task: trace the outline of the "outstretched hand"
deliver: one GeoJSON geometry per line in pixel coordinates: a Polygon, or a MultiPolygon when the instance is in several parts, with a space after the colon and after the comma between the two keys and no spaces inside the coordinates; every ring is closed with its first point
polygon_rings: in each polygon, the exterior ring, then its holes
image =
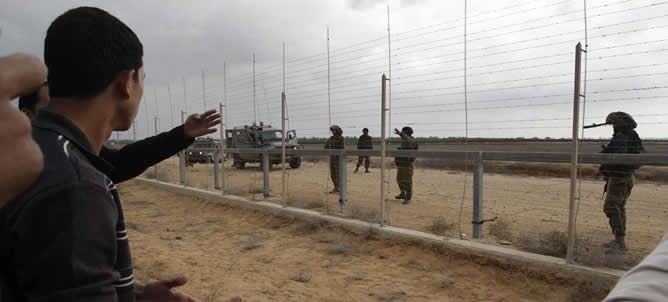
{"type": "Polygon", "coordinates": [[[395,134],[399,135],[402,133],[396,128],[395,127],[394,132],[395,134]]]}
{"type": "Polygon", "coordinates": [[[193,114],[188,117],[184,124],[185,139],[191,139],[195,138],[212,133],[216,132],[217,130],[216,126],[221,123],[221,117],[220,113],[217,113],[215,109],[204,112],[203,114],[193,114]]]}
{"type": "MultiPolygon", "coordinates": [[[[161,302],[201,302],[201,301],[177,290],[175,288],[186,284],[188,280],[187,276],[183,275],[176,277],[162,280],[146,285],[141,293],[138,293],[136,297],[137,301],[144,302],[160,301],[161,302]]],[[[241,297],[236,297],[222,302],[242,302],[241,297]]]]}

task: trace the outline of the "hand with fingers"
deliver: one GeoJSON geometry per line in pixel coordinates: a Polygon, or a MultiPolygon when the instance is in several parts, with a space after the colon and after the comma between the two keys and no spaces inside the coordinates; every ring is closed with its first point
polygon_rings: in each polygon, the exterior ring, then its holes
{"type": "Polygon", "coordinates": [[[43,156],[39,147],[32,139],[30,122],[26,115],[17,110],[8,102],[13,98],[35,90],[42,85],[46,79],[47,71],[46,66],[36,57],[25,54],[16,54],[6,57],[0,57],[0,165],[2,169],[0,173],[0,207],[24,190],[36,180],[43,168],[43,156]]]}
{"type": "MultiPolygon", "coordinates": [[[[185,285],[188,281],[188,277],[184,275],[176,277],[165,279],[149,284],[139,290],[136,296],[136,300],[140,302],[151,302],[155,301],[166,302],[201,302],[200,300],[192,297],[175,289],[177,287],[185,285]]],[[[235,297],[223,302],[242,302],[241,297],[235,297]]]]}
{"type": "Polygon", "coordinates": [[[401,131],[400,131],[396,128],[395,127],[394,132],[395,134],[400,135],[401,133],[401,131]]]}
{"type": "Polygon", "coordinates": [[[193,114],[188,117],[184,124],[185,139],[191,139],[212,133],[216,132],[217,130],[216,126],[221,123],[220,114],[215,110],[209,110],[202,114],[193,114]]]}

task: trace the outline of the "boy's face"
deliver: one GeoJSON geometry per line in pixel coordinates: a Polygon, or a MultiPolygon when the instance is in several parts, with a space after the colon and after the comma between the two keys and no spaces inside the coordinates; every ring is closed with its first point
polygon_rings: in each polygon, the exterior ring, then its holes
{"type": "Polygon", "coordinates": [[[132,126],[132,123],[136,117],[143,94],[145,74],[143,66],[136,71],[137,76],[137,80],[135,80],[133,74],[128,82],[128,99],[122,103],[121,108],[121,117],[122,123],[119,128],[114,130],[120,131],[124,131],[128,129],[132,126]]]}

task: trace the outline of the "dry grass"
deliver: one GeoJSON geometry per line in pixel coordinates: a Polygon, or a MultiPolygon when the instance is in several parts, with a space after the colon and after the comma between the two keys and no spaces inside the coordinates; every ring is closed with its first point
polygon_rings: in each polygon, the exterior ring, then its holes
{"type": "Polygon", "coordinates": [[[345,210],[346,214],[351,218],[368,222],[379,222],[380,218],[380,214],[379,210],[375,208],[370,208],[351,204],[347,204],[345,210]]]}
{"type": "Polygon", "coordinates": [[[322,221],[309,220],[305,219],[300,221],[296,224],[295,231],[298,235],[304,235],[311,234],[317,232],[323,228],[327,226],[327,222],[324,221],[320,222],[322,221]]]}
{"type": "MultiPolygon", "coordinates": [[[[602,246],[598,241],[588,237],[589,238],[578,238],[576,242],[576,248],[574,256],[575,261],[578,263],[590,266],[597,266],[614,268],[623,270],[627,270],[636,265],[643,259],[643,256],[633,253],[620,254],[606,253],[607,249],[602,246]]],[[[595,237],[597,238],[606,238],[602,235],[595,237]]]]}
{"type": "MultiPolygon", "coordinates": [[[[616,268],[617,269],[626,270],[638,264],[642,259],[642,257],[631,253],[621,254],[606,253],[607,249],[602,246],[598,240],[594,240],[590,237],[584,238],[576,238],[574,257],[575,262],[588,266],[616,268]]],[[[553,231],[552,232],[533,235],[522,233],[516,245],[522,250],[539,254],[563,258],[567,255],[568,237],[565,232],[553,231]]],[[[595,236],[592,238],[604,238],[602,236],[595,236]]]]}
{"type": "Polygon", "coordinates": [[[394,301],[399,299],[407,295],[407,293],[403,291],[396,291],[394,292],[387,293],[381,294],[376,294],[376,295],[380,301],[394,301]]]}
{"type": "Polygon", "coordinates": [[[539,254],[557,257],[565,257],[567,252],[568,240],[567,234],[565,232],[557,231],[552,231],[547,233],[534,234],[522,233],[517,243],[518,247],[523,250],[534,253],[539,254]]]}
{"type": "Polygon", "coordinates": [[[169,172],[164,168],[160,168],[162,167],[158,166],[157,171],[157,179],[156,177],[155,168],[151,167],[144,172],[143,176],[149,179],[155,179],[165,181],[169,179],[169,172]]]}
{"type": "Polygon", "coordinates": [[[319,201],[307,200],[290,200],[287,202],[288,206],[289,206],[297,208],[306,209],[317,209],[322,207],[323,203],[319,201]]]}
{"type": "Polygon", "coordinates": [[[376,222],[380,221],[380,211],[375,208],[369,208],[353,204],[346,204],[345,212],[347,216],[351,218],[368,222],[376,222]]]}
{"type": "Polygon", "coordinates": [[[510,230],[510,222],[504,219],[498,219],[493,223],[489,225],[489,234],[496,237],[497,239],[502,240],[512,241],[513,239],[512,233],[510,230]]]}
{"type": "Polygon", "coordinates": [[[605,285],[603,281],[592,279],[579,281],[577,286],[572,289],[570,294],[569,301],[575,301],[600,300],[604,299],[607,294],[610,290],[609,286],[605,285]]]}
{"type": "Polygon", "coordinates": [[[374,228],[370,226],[364,233],[364,239],[367,240],[378,240],[380,235],[378,231],[374,228]]]}
{"type": "Polygon", "coordinates": [[[448,223],[445,218],[446,217],[440,216],[434,220],[430,226],[428,226],[428,230],[432,233],[436,235],[445,236],[449,231],[454,229],[457,225],[453,223],[448,223]]]}
{"type": "Polygon", "coordinates": [[[312,277],[309,275],[304,273],[300,273],[295,275],[290,276],[290,280],[301,283],[308,283],[311,279],[312,277]]]}
{"type": "Polygon", "coordinates": [[[218,298],[220,293],[220,289],[214,289],[213,291],[206,296],[203,300],[203,302],[213,302],[218,301],[218,298]]]}
{"type": "Polygon", "coordinates": [[[250,251],[259,248],[263,246],[263,242],[271,237],[268,236],[270,235],[262,234],[252,234],[247,240],[243,246],[242,247],[241,251],[244,252],[250,251]]]}
{"type": "Polygon", "coordinates": [[[331,255],[340,255],[345,256],[349,255],[365,253],[369,253],[369,251],[362,250],[356,245],[354,243],[345,233],[339,233],[332,237],[329,237],[327,241],[332,245],[330,247],[327,252],[331,255]]]}
{"type": "Polygon", "coordinates": [[[357,249],[345,235],[339,234],[336,239],[333,243],[333,246],[328,250],[329,254],[334,255],[347,255],[354,254],[357,250],[357,249]]]}

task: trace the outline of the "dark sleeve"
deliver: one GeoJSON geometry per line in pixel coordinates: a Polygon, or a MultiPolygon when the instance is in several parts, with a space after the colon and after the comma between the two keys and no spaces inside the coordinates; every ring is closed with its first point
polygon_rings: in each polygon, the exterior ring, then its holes
{"type": "Polygon", "coordinates": [[[410,137],[402,132],[401,134],[400,132],[400,136],[402,140],[402,144],[406,145],[406,146],[410,145],[410,137]]]}
{"type": "Polygon", "coordinates": [[[628,136],[622,135],[616,135],[612,137],[612,138],[604,147],[603,151],[600,153],[626,153],[628,148],[628,146],[627,146],[630,142],[628,136]]]}
{"type": "Polygon", "coordinates": [[[331,136],[327,141],[324,147],[324,149],[331,149],[331,146],[330,148],[332,139],[331,136]]]}
{"type": "Polygon", "coordinates": [[[340,136],[340,138],[338,142],[337,149],[345,149],[345,138],[342,136],[340,136]]]}
{"type": "Polygon", "coordinates": [[[194,142],[194,139],[186,140],[183,126],[179,126],[168,132],[164,132],[158,135],[141,140],[128,145],[120,149],[112,149],[104,147],[101,149],[100,156],[114,166],[114,170],[111,175],[108,175],[113,182],[119,183],[135,177],[141,174],[148,168],[172,156],[187,147],[194,142]]]}
{"type": "Polygon", "coordinates": [[[111,195],[103,187],[88,185],[71,185],[65,188],[58,188],[42,194],[28,202],[13,226],[16,275],[18,291],[28,301],[87,301],[114,302],[119,300],[113,282],[119,279],[119,274],[114,272],[117,250],[116,235],[117,210],[111,195]]]}

